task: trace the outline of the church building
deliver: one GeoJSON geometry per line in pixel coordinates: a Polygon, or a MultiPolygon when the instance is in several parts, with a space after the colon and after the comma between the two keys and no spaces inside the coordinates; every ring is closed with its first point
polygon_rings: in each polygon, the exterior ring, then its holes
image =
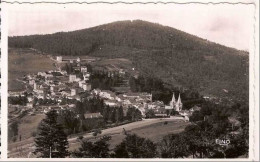
{"type": "Polygon", "coordinates": [[[180,94],[179,95],[178,100],[176,101],[174,93],[173,92],[172,100],[170,102],[170,108],[176,110],[174,111],[178,111],[178,112],[182,110],[183,103],[182,105],[180,94]]]}

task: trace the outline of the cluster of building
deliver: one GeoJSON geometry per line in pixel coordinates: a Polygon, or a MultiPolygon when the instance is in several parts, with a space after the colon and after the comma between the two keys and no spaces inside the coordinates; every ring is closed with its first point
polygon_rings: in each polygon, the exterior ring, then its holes
{"type": "Polygon", "coordinates": [[[64,98],[69,99],[75,99],[80,101],[81,99],[81,94],[87,91],[91,91],[92,88],[90,83],[89,82],[90,72],[88,72],[88,70],[87,66],[82,66],[80,63],[81,59],[77,59],[74,63],[76,63],[75,69],[73,74],[69,74],[64,70],[58,69],[60,70],[52,70],[43,72],[39,72],[36,74],[29,74],[24,78],[23,82],[26,83],[26,91],[28,95],[27,96],[28,101],[27,106],[28,107],[32,108],[34,105],[34,98],[41,99],[48,99],[56,101],[59,104],[64,98]]]}
{"type": "Polygon", "coordinates": [[[170,105],[166,105],[161,101],[152,101],[152,94],[146,93],[139,93],[141,92],[136,93],[130,92],[122,94],[116,95],[113,91],[95,89],[90,92],[94,95],[97,95],[104,99],[104,104],[107,105],[117,107],[122,106],[124,109],[125,114],[127,110],[127,108],[132,107],[138,108],[144,117],[145,117],[147,111],[152,110],[154,113],[156,117],[169,117],[172,111],[175,111],[187,121],[194,111],[198,111],[202,108],[195,106],[188,110],[183,110],[183,102],[182,104],[180,93],[177,100],[176,99],[174,94],[173,92],[172,99],[169,104],[170,105]]]}
{"type": "Polygon", "coordinates": [[[41,99],[48,99],[53,100],[58,104],[51,107],[46,106],[42,112],[46,112],[52,109],[61,109],[65,106],[72,108],[76,105],[67,105],[61,106],[60,104],[64,98],[69,99],[75,99],[81,102],[82,98],[81,94],[88,92],[93,95],[97,95],[104,100],[104,104],[113,107],[117,107],[122,106],[125,113],[129,107],[134,107],[138,109],[142,114],[145,117],[146,112],[152,109],[156,117],[169,117],[170,112],[175,111],[179,112],[179,114],[187,118],[192,114],[192,110],[182,110],[183,105],[182,103],[180,93],[177,100],[176,99],[174,93],[170,102],[169,105],[165,105],[162,101],[152,101],[152,94],[147,93],[135,92],[128,92],[117,94],[115,92],[107,90],[93,89],[93,91],[90,82],[89,84],[90,73],[88,70],[87,66],[81,66],[81,58],[65,59],[60,56],[58,56],[56,61],[59,62],[69,61],[71,63],[75,63],[76,66],[73,67],[74,73],[69,75],[65,70],[60,69],[55,71],[38,72],[37,74],[30,74],[23,80],[27,84],[27,88],[26,92],[30,95],[27,95],[28,103],[26,108],[31,108],[35,106],[34,103],[34,98],[41,99]]]}
{"type": "Polygon", "coordinates": [[[129,107],[134,107],[140,110],[143,115],[145,114],[144,108],[146,107],[148,103],[152,103],[152,95],[148,93],[137,93],[129,92],[121,94],[116,95],[114,92],[108,90],[104,90],[94,89],[92,92],[93,95],[97,95],[104,99],[104,104],[113,107],[117,107],[121,106],[123,107],[125,111],[123,112],[126,112],[129,107]]]}
{"type": "Polygon", "coordinates": [[[169,104],[170,105],[166,105],[161,101],[152,101],[152,94],[146,93],[136,93],[130,92],[122,94],[116,95],[113,91],[95,89],[91,92],[93,95],[97,95],[104,99],[104,104],[113,107],[117,107],[122,106],[126,112],[128,107],[134,107],[138,109],[142,114],[145,118],[145,115],[148,110],[152,110],[154,113],[156,117],[169,117],[171,112],[174,111],[178,112],[179,114],[185,118],[185,120],[189,120],[189,116],[191,116],[193,112],[199,110],[197,109],[201,109],[198,107],[194,107],[189,110],[183,110],[183,102],[182,104],[180,93],[177,100],[175,98],[174,92],[172,98],[172,99],[169,104]]]}

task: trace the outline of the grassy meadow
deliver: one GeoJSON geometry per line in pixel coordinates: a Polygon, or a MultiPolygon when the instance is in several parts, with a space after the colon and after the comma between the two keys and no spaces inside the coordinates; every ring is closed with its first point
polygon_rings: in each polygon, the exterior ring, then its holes
{"type": "MultiPolygon", "coordinates": [[[[84,136],[87,140],[94,141],[98,139],[98,137],[101,137],[105,135],[109,135],[111,136],[111,140],[109,142],[111,151],[112,150],[114,149],[116,145],[120,144],[122,141],[126,136],[123,132],[124,127],[128,134],[129,133],[133,134],[132,133],[136,134],[141,137],[150,139],[151,140],[156,143],[159,143],[161,139],[165,136],[169,134],[174,134],[182,132],[188,124],[191,124],[189,122],[185,122],[182,120],[169,120],[165,119],[159,120],[161,119],[154,119],[156,120],[146,121],[142,121],[128,124],[117,127],[121,129],[115,129],[107,131],[102,131],[102,133],[95,138],[96,137],[91,136],[91,135],[86,137],[84,136]],[[167,124],[164,123],[167,122],[167,124]]],[[[80,147],[80,143],[73,140],[74,141],[70,141],[70,145],[69,150],[73,151],[74,150],[79,148],[80,147]]]]}
{"type": "Polygon", "coordinates": [[[27,49],[9,49],[8,54],[8,90],[11,91],[19,91],[24,90],[24,86],[22,82],[21,82],[16,79],[19,79],[25,75],[31,73],[36,73],[40,71],[45,71],[55,69],[54,62],[55,64],[55,62],[45,55],[41,55],[39,54],[35,51],[27,49]]]}

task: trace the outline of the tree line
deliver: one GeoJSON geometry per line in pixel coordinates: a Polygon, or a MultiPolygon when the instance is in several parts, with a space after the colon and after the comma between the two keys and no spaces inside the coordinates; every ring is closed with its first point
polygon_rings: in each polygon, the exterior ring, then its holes
{"type": "Polygon", "coordinates": [[[113,90],[110,88],[117,86],[123,82],[123,79],[118,73],[114,72],[98,71],[96,70],[91,73],[89,80],[93,88],[94,89],[99,88],[97,89],[106,90],[113,90]]]}
{"type": "Polygon", "coordinates": [[[71,152],[68,151],[68,142],[66,133],[65,133],[62,125],[58,121],[58,114],[56,110],[51,110],[46,114],[46,118],[42,120],[42,121],[39,125],[37,134],[34,141],[36,148],[33,153],[39,157],[44,158],[63,158],[67,157],[86,158],[102,158],[115,157],[122,158],[120,157],[131,158],[137,158],[141,157],[148,158],[155,155],[156,149],[156,145],[151,141],[147,139],[138,137],[138,136],[125,133],[126,137],[122,143],[116,146],[115,153],[111,153],[108,141],[112,138],[108,136],[104,136],[96,141],[95,142],[91,142],[81,137],[81,146],[78,150],[71,152]],[[125,146],[130,147],[127,150],[125,146]]]}
{"type": "Polygon", "coordinates": [[[122,106],[118,106],[114,107],[110,106],[104,104],[104,100],[98,96],[92,96],[94,97],[87,98],[82,101],[76,101],[76,105],[75,109],[71,110],[61,110],[58,116],[58,122],[63,125],[63,126],[66,131],[65,131],[68,135],[96,129],[106,128],[108,126],[112,124],[119,124],[125,122],[133,122],[139,120],[143,119],[142,118],[141,112],[137,109],[133,107],[130,107],[125,110],[122,106]],[[84,114],[88,114],[86,113],[100,113],[102,116],[98,118],[85,118],[84,114]],[[126,113],[123,112],[126,111],[126,113]]]}
{"type": "Polygon", "coordinates": [[[80,148],[72,152],[67,152],[68,144],[66,141],[66,135],[63,130],[61,125],[59,125],[56,119],[58,116],[56,111],[49,112],[39,127],[39,132],[35,139],[36,147],[35,153],[41,157],[49,157],[51,152],[50,148],[54,148],[59,152],[54,152],[53,156],[62,158],[66,157],[83,158],[159,158],[186,158],[190,157],[197,158],[235,158],[244,155],[248,156],[248,148],[249,150],[248,141],[248,128],[249,124],[248,117],[247,105],[236,104],[231,107],[222,107],[222,110],[219,105],[207,102],[198,113],[202,116],[195,115],[191,118],[192,122],[191,124],[187,126],[183,132],[175,134],[169,134],[165,136],[157,143],[145,138],[140,137],[134,134],[129,133],[123,130],[122,132],[126,137],[111,151],[109,142],[112,138],[108,136],[104,136],[94,141],[94,142],[84,139],[84,137],[79,139],[81,144],[80,148]],[[234,128],[228,118],[234,110],[240,117],[238,120],[242,123],[238,128],[234,128]],[[216,143],[216,139],[228,139],[232,142],[226,146],[221,146],[216,143]],[[46,146],[46,141],[53,141],[47,145],[46,146]],[[231,133],[238,130],[238,133],[231,133]],[[41,144],[45,141],[45,145],[41,144]],[[59,134],[59,136],[53,134],[59,134]]]}
{"type": "Polygon", "coordinates": [[[9,96],[8,99],[8,103],[14,105],[21,105],[25,106],[28,102],[28,100],[26,96],[22,96],[20,95],[18,96],[9,96]]]}

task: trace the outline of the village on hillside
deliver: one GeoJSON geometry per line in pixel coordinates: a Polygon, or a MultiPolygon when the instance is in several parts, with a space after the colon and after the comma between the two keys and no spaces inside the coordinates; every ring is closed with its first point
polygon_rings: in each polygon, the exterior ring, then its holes
{"type": "MultiPolygon", "coordinates": [[[[9,92],[9,98],[21,98],[26,102],[26,106],[19,106],[21,115],[25,111],[30,114],[39,113],[46,113],[51,110],[57,110],[74,109],[76,105],[75,103],[63,104],[64,100],[74,100],[81,101],[86,98],[90,98],[94,96],[98,96],[103,100],[105,105],[112,107],[117,107],[122,106],[125,115],[129,107],[134,107],[140,111],[143,118],[146,118],[147,111],[153,111],[155,118],[166,118],[171,116],[171,111],[175,111],[178,112],[179,117],[183,118],[185,121],[189,121],[189,116],[195,111],[200,109],[200,107],[196,106],[188,110],[182,110],[183,105],[180,94],[175,95],[172,91],[172,99],[168,105],[166,105],[161,101],[152,101],[152,94],[144,92],[133,92],[129,91],[124,93],[117,93],[110,90],[93,89],[90,81],[91,72],[86,65],[86,62],[95,61],[94,59],[82,59],[79,57],[67,57],[57,56],[55,60],[59,64],[70,63],[73,69],[70,69],[74,72],[70,74],[59,66],[57,70],[53,70],[41,72],[41,71],[36,74],[28,74],[21,80],[26,86],[26,90],[21,92],[9,92]]],[[[88,118],[99,118],[103,116],[99,113],[86,113],[84,116],[88,118]]],[[[126,73],[123,69],[119,69],[118,74],[123,77],[126,73]]],[[[11,121],[19,115],[13,115],[13,117],[11,112],[8,116],[12,116],[9,120],[11,121]]],[[[113,77],[116,72],[108,72],[109,77],[113,77]]],[[[9,107],[14,107],[18,105],[14,104],[9,102],[9,107]]]]}
{"type": "MultiPolygon", "coordinates": [[[[43,55],[38,53],[37,58],[45,59],[48,63],[47,70],[41,70],[38,66],[31,72],[27,72],[15,78],[18,83],[22,83],[23,89],[9,90],[8,97],[8,142],[9,157],[38,157],[39,155],[34,153],[37,148],[35,140],[39,137],[41,127],[46,120],[55,112],[57,116],[54,119],[63,129],[69,143],[68,149],[71,153],[71,157],[80,157],[72,152],[78,150],[83,141],[90,142],[97,142],[109,138],[109,150],[113,151],[126,138],[136,134],[142,138],[152,140],[159,148],[159,143],[171,133],[175,135],[190,135],[188,127],[193,127],[196,122],[219,122],[212,119],[220,119],[224,122],[218,125],[225,124],[225,128],[220,131],[228,131],[227,135],[228,137],[241,135],[242,130],[240,121],[233,117],[229,116],[222,117],[218,111],[223,109],[215,109],[215,107],[224,108],[214,98],[200,95],[197,91],[176,87],[170,87],[161,80],[138,72],[134,65],[130,64],[122,66],[122,59],[104,59],[96,57],[82,56],[59,56],[43,55]]],[[[117,156],[122,156],[119,152],[117,156]]],[[[214,130],[214,126],[210,127],[214,130]]],[[[197,154],[193,156],[201,156],[197,154]]]]}

